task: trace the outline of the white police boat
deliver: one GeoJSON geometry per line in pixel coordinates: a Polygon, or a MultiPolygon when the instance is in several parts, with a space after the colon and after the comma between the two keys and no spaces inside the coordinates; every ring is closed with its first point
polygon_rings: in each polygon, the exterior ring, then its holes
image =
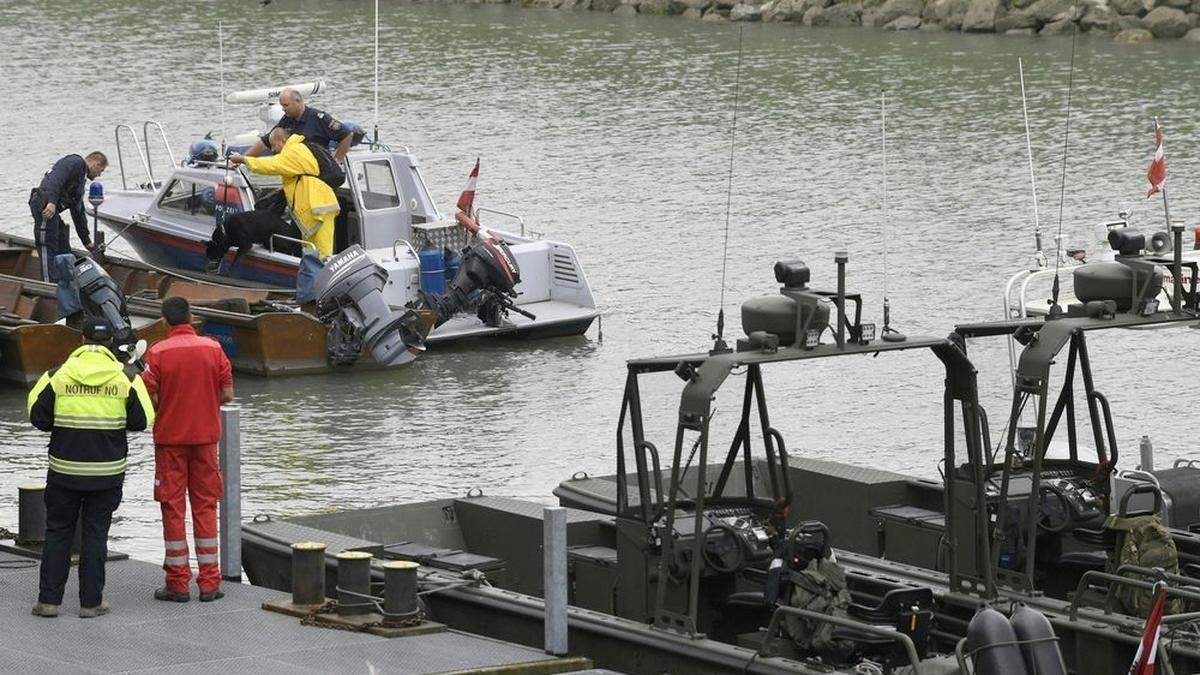
{"type": "MultiPolygon", "coordinates": [[[[168,272],[212,280],[205,251],[220,218],[227,213],[251,209],[266,190],[278,186],[278,178],[257,176],[217,161],[188,160],[176,163],[161,124],[150,120],[142,125],[141,138],[131,125],[117,125],[115,133],[121,190],[109,190],[96,212],[99,222],[127,241],[144,262],[168,272]],[[156,175],[149,154],[151,139],[166,147],[169,176],[156,175]],[[124,161],[128,144],[147,179],[139,184],[124,161]]],[[[336,191],[341,207],[335,230],[335,255],[357,244],[388,273],[383,296],[392,307],[416,306],[449,291],[465,251],[477,236],[437,209],[423,179],[417,159],[405,146],[397,149],[377,142],[355,146],[345,159],[346,183],[336,191]]],[[[474,217],[501,218],[516,225],[516,231],[487,229],[489,235],[505,244],[520,272],[514,295],[499,308],[470,302],[429,336],[428,343],[491,335],[546,337],[584,333],[598,314],[590,286],[572,246],[526,232],[524,221],[517,215],[480,207],[474,217]]],[[[295,248],[301,242],[276,234],[266,246],[256,245],[237,261],[231,249],[218,272],[233,287],[254,286],[275,289],[295,289],[300,257],[279,248],[295,248]]],[[[260,114],[266,123],[276,118],[278,89],[233,93],[228,100],[246,101],[250,93],[265,98],[260,114]]]]}

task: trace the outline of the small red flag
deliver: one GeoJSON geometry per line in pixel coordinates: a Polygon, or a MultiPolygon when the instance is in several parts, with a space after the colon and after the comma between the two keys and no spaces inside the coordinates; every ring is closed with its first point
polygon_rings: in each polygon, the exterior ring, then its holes
{"type": "Polygon", "coordinates": [[[473,202],[475,196],[476,184],[479,171],[479,160],[478,158],[469,175],[467,184],[460,196],[457,202],[457,208],[468,216],[472,215],[473,202]]]}
{"type": "Polygon", "coordinates": [[[1156,117],[1155,122],[1155,142],[1156,146],[1154,159],[1151,164],[1147,173],[1147,177],[1151,183],[1151,187],[1147,194],[1147,198],[1161,191],[1167,177],[1167,172],[1163,144],[1163,132],[1156,117]]]}
{"type": "Polygon", "coordinates": [[[1166,584],[1160,581],[1155,584],[1155,590],[1156,594],[1154,603],[1147,619],[1139,647],[1129,671],[1129,675],[1154,675],[1158,643],[1160,635],[1166,597],[1166,584]]]}

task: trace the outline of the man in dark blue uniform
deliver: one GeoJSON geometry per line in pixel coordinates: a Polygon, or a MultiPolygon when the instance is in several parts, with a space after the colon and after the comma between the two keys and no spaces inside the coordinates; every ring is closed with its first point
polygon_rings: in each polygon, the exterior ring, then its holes
{"type": "Polygon", "coordinates": [[[66,156],[57,161],[44,176],[39,187],[31,191],[29,202],[34,223],[34,237],[40,260],[43,281],[56,281],[52,266],[54,256],[71,252],[68,227],[60,216],[65,211],[69,211],[81,244],[90,249],[92,245],[84,205],[86,180],[98,178],[108,166],[107,156],[97,150],[84,157],[74,154],[66,156]]]}
{"type": "MultiPolygon", "coordinates": [[[[275,125],[303,136],[306,142],[313,142],[326,148],[332,142],[338,143],[333,155],[339,165],[353,143],[353,135],[347,127],[326,112],[305,105],[299,92],[290,88],[285,88],[280,92],[279,101],[285,116],[275,125]]],[[[258,156],[270,149],[269,130],[244,155],[249,156],[258,156]]]]}

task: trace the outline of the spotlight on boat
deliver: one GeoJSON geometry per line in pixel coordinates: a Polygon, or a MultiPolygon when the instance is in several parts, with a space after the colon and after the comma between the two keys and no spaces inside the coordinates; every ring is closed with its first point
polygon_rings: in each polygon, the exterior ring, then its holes
{"type": "Polygon", "coordinates": [[[113,328],[113,346],[127,356],[133,353],[137,339],[130,322],[124,294],[113,280],[98,263],[88,258],[77,258],[74,268],[74,280],[79,292],[83,310],[87,315],[106,319],[113,328]]]}
{"type": "Polygon", "coordinates": [[[1107,237],[1110,247],[1119,254],[1123,256],[1135,256],[1140,254],[1146,247],[1146,240],[1144,235],[1131,228],[1126,227],[1110,229],[1107,237]]]}
{"type": "Polygon", "coordinates": [[[353,363],[364,348],[370,351],[378,364],[385,366],[396,364],[409,357],[410,349],[424,350],[421,318],[413,310],[395,311],[389,307],[381,291],[389,278],[386,270],[368,257],[362,246],[354,245],[329,259],[315,280],[314,287],[318,317],[330,327],[328,348],[331,361],[341,365],[353,363]]]}
{"type": "Polygon", "coordinates": [[[436,313],[437,317],[436,325],[441,325],[468,306],[479,291],[486,296],[480,307],[480,318],[490,325],[497,317],[490,316],[493,306],[498,311],[513,311],[531,319],[537,318],[516,306],[512,301],[516,296],[515,286],[520,282],[520,270],[508,246],[501,240],[489,236],[475,240],[464,252],[460,268],[445,295],[440,296],[422,293],[421,298],[422,305],[436,313]]]}

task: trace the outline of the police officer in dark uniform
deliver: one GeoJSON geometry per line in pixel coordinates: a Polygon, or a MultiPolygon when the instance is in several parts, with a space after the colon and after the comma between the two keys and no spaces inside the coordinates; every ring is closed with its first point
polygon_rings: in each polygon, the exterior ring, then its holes
{"type": "MultiPolygon", "coordinates": [[[[336,161],[340,163],[353,143],[354,134],[344,125],[326,112],[305,105],[301,96],[295,89],[285,88],[280,92],[279,101],[285,116],[275,125],[303,136],[306,142],[313,142],[326,148],[332,142],[339,143],[333,153],[336,161]]],[[[264,135],[244,155],[249,156],[258,156],[270,149],[269,132],[264,135]]]]}
{"type": "Polygon", "coordinates": [[[29,203],[34,223],[34,237],[40,260],[43,281],[57,281],[52,270],[53,256],[71,252],[69,231],[61,216],[65,210],[71,213],[75,228],[82,244],[90,249],[92,245],[84,205],[86,180],[98,178],[107,167],[108,161],[103,153],[96,151],[82,157],[76,153],[59,159],[44,176],[39,187],[31,190],[29,203]]]}

